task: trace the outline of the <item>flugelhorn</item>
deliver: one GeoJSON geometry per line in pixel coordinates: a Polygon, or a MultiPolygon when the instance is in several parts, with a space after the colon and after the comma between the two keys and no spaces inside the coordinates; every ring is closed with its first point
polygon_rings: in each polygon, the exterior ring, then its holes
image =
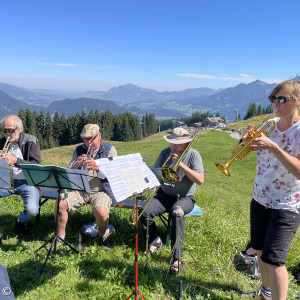
{"type": "Polygon", "coordinates": [[[248,155],[251,150],[250,146],[256,138],[263,134],[267,136],[272,132],[275,127],[275,121],[273,120],[269,120],[274,113],[275,115],[275,112],[273,112],[264,119],[258,126],[259,127],[254,127],[249,131],[247,136],[246,143],[242,141],[235,147],[231,154],[230,158],[224,163],[220,163],[216,162],[215,164],[218,169],[224,174],[227,176],[230,176],[229,169],[232,163],[238,160],[242,160],[248,155]],[[272,125],[272,126],[268,131],[267,129],[272,125]]]}
{"type": "Polygon", "coordinates": [[[179,176],[177,172],[177,169],[179,164],[184,157],[185,155],[191,147],[195,140],[197,136],[197,133],[196,133],[193,138],[191,142],[188,145],[173,166],[173,164],[172,163],[170,167],[165,167],[165,165],[170,158],[171,158],[173,153],[171,152],[169,156],[162,167],[161,168],[162,174],[164,178],[168,181],[173,182],[178,182],[179,180],[179,176]]]}

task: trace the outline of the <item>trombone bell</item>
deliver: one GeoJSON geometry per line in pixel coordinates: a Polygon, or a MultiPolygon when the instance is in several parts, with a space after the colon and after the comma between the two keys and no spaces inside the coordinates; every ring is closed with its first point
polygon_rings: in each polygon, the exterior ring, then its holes
{"type": "Polygon", "coordinates": [[[174,182],[178,182],[179,180],[179,176],[177,172],[173,169],[169,167],[163,167],[165,168],[161,168],[161,171],[163,176],[167,181],[174,182]]]}

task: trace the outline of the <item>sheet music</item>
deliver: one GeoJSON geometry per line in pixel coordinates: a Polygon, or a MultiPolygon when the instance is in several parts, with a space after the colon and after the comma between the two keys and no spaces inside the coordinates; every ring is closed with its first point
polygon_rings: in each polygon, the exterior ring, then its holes
{"type": "Polygon", "coordinates": [[[95,162],[98,166],[101,172],[105,175],[109,182],[113,193],[118,203],[119,202],[131,196],[142,192],[148,189],[151,189],[160,185],[156,177],[145,163],[141,157],[140,153],[135,153],[122,156],[117,156],[112,159],[106,158],[95,160],[95,162]]]}

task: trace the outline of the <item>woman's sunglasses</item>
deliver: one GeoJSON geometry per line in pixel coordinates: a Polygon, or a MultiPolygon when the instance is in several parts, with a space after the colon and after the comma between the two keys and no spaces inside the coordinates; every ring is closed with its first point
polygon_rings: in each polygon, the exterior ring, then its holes
{"type": "Polygon", "coordinates": [[[269,99],[269,100],[272,104],[276,102],[276,101],[281,104],[285,103],[289,97],[290,99],[291,97],[280,96],[276,97],[274,96],[269,99]]]}

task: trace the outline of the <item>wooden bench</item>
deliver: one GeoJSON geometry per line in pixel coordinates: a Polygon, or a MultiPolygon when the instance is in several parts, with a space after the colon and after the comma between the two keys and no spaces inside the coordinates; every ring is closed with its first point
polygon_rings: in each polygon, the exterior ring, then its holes
{"type": "MultiPolygon", "coordinates": [[[[41,206],[49,200],[57,200],[58,194],[58,192],[53,190],[49,190],[45,189],[39,201],[39,208],[41,208],[41,206]]],[[[136,201],[137,200],[131,199],[126,199],[124,200],[119,202],[115,205],[112,205],[112,207],[121,208],[132,209],[135,207],[136,201]]],[[[140,201],[138,205],[140,206],[138,207],[143,207],[146,205],[147,201],[140,201]]],[[[39,212],[37,216],[36,217],[36,222],[39,222],[40,220],[40,209],[39,212]]]]}

